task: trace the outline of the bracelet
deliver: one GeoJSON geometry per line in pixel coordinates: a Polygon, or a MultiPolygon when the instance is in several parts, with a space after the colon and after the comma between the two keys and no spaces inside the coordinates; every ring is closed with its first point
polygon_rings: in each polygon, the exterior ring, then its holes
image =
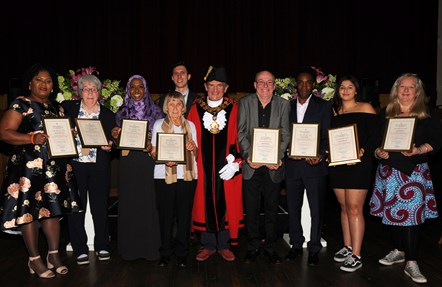
{"type": "Polygon", "coordinates": [[[374,153],[374,157],[379,160],[382,159],[382,158],[377,155],[378,148],[376,149],[375,149],[374,153]]]}
{"type": "Polygon", "coordinates": [[[31,144],[35,145],[34,139],[35,135],[35,134],[34,132],[31,136],[31,144]]]}

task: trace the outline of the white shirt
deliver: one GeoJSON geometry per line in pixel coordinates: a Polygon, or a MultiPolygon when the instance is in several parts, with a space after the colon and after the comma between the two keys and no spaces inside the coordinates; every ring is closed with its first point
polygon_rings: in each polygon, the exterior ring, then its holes
{"type": "MultiPolygon", "coordinates": [[[[154,124],[152,131],[152,138],[151,142],[153,147],[156,147],[157,133],[162,131],[161,127],[165,119],[158,119],[154,124]]],[[[154,172],[154,179],[165,179],[165,164],[160,163],[155,165],[154,172]]],[[[185,164],[177,164],[177,179],[184,179],[184,172],[185,164]]],[[[195,126],[192,122],[188,120],[192,135],[192,138],[197,146],[196,130],[195,126]]],[[[173,125],[174,133],[182,133],[181,126],[177,126],[173,125]]],[[[197,169],[197,164],[194,157],[194,159],[195,180],[198,176],[197,169]]]]}
{"type": "Polygon", "coordinates": [[[184,96],[184,102],[186,106],[187,102],[187,101],[189,93],[189,89],[188,89],[183,93],[179,92],[184,96]]]}
{"type": "Polygon", "coordinates": [[[307,109],[309,102],[312,96],[311,94],[308,99],[304,102],[304,104],[299,103],[298,98],[297,101],[297,121],[298,123],[302,123],[304,118],[305,113],[307,109]]]}

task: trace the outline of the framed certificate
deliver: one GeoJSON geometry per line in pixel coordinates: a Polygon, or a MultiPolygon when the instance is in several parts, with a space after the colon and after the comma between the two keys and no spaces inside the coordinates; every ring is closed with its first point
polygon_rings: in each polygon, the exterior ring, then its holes
{"type": "Polygon", "coordinates": [[[101,121],[98,119],[85,119],[75,118],[75,120],[80,139],[81,141],[82,147],[88,148],[106,146],[108,145],[108,141],[105,134],[101,121]]]}
{"type": "Polygon", "coordinates": [[[280,159],[279,155],[280,137],[280,129],[260,128],[254,128],[253,131],[251,146],[251,161],[253,164],[270,165],[278,165],[280,159]]]}
{"type": "Polygon", "coordinates": [[[333,166],[351,163],[356,163],[361,161],[359,155],[359,146],[357,132],[357,128],[356,124],[348,126],[334,129],[328,129],[329,141],[329,166],[333,166]]]}
{"type": "Polygon", "coordinates": [[[185,163],[186,159],[185,140],[185,134],[179,133],[157,133],[156,149],[157,153],[157,157],[156,162],[168,162],[185,163]]]}
{"type": "Polygon", "coordinates": [[[141,150],[145,149],[147,144],[148,126],[148,120],[136,120],[122,119],[121,131],[118,143],[118,148],[122,149],[137,150],[141,150]]]}
{"type": "Polygon", "coordinates": [[[65,117],[61,118],[43,118],[43,126],[45,133],[49,136],[47,141],[48,145],[48,152],[50,158],[70,157],[77,157],[78,153],[77,148],[72,131],[72,127],[69,118],[65,117]]]}
{"type": "Polygon", "coordinates": [[[386,151],[400,152],[404,151],[411,152],[413,147],[414,135],[415,131],[416,119],[415,117],[397,117],[388,119],[386,127],[382,145],[382,149],[386,151]]]}
{"type": "Polygon", "coordinates": [[[292,132],[291,143],[289,151],[289,157],[296,157],[305,158],[314,157],[318,157],[319,151],[319,124],[312,124],[296,123],[292,123],[292,132]]]}

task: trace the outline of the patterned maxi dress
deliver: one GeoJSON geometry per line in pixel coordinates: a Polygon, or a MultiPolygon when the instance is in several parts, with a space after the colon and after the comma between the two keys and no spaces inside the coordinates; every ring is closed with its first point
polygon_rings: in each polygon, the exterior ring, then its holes
{"type": "MultiPolygon", "coordinates": [[[[0,207],[1,230],[6,231],[38,219],[60,216],[67,213],[80,211],[81,207],[79,196],[71,187],[73,180],[72,168],[67,163],[67,159],[63,158],[51,159],[48,156],[47,144],[39,145],[26,144],[15,146],[8,164],[6,173],[1,190],[0,207]]],[[[32,101],[24,97],[19,97],[11,103],[9,109],[22,114],[22,121],[17,132],[29,134],[43,132],[42,121],[44,117],[60,117],[64,116],[63,110],[57,102],[45,104],[32,101]]]]}

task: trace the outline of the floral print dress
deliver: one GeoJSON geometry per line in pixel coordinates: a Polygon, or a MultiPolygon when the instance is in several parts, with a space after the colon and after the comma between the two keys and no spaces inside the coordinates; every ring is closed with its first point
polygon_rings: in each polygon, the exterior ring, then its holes
{"type": "MultiPolygon", "coordinates": [[[[1,190],[0,207],[1,231],[15,228],[22,224],[26,224],[39,219],[60,216],[67,213],[80,211],[81,207],[79,196],[70,185],[74,182],[71,167],[64,158],[51,159],[48,157],[47,143],[42,145],[25,144],[15,146],[10,158],[1,190]]],[[[24,97],[18,97],[8,108],[22,114],[22,121],[17,132],[29,134],[38,133],[43,131],[42,121],[44,117],[64,117],[63,108],[56,102],[45,104],[32,101],[24,97]]]]}

